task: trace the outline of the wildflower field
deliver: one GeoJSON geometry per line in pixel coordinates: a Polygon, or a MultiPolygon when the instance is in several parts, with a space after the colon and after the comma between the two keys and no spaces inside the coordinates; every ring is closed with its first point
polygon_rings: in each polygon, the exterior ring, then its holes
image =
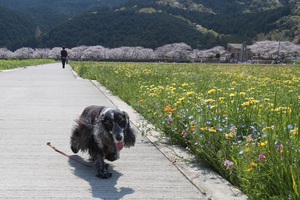
{"type": "Polygon", "coordinates": [[[158,128],[162,131],[163,136],[168,137],[171,143],[181,145],[194,154],[198,161],[206,164],[236,186],[252,199],[300,199],[300,136],[299,132],[300,120],[300,65],[272,66],[245,65],[189,64],[142,63],[98,63],[80,62],[71,64],[73,68],[82,78],[95,79],[129,104],[158,128]]]}
{"type": "Polygon", "coordinates": [[[29,66],[33,66],[43,64],[55,62],[53,59],[28,59],[18,60],[13,59],[9,60],[0,60],[0,70],[4,70],[17,68],[29,66]]]}

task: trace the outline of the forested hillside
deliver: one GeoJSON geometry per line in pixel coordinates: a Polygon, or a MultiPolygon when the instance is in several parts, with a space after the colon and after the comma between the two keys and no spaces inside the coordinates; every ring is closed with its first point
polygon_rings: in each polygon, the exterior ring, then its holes
{"type": "Polygon", "coordinates": [[[0,4],[9,8],[29,14],[36,20],[39,25],[42,31],[46,31],[50,28],[65,21],[66,20],[94,7],[111,7],[119,5],[127,0],[66,0],[8,0],[0,0],[0,4]]]}
{"type": "Polygon", "coordinates": [[[0,13],[0,36],[1,40],[0,47],[6,47],[12,50],[24,46],[35,47],[49,47],[65,45],[71,47],[82,45],[101,45],[107,47],[132,46],[140,46],[153,48],[174,42],[183,42],[195,48],[209,48],[216,45],[224,45],[228,42],[241,42],[246,41],[250,44],[257,40],[288,40],[299,44],[300,32],[300,3],[296,0],[180,0],[54,0],[0,0],[0,5],[4,11],[0,13]]]}
{"type": "Polygon", "coordinates": [[[145,13],[140,13],[133,10],[125,10],[113,11],[105,9],[98,9],[77,17],[65,23],[50,31],[43,39],[42,44],[52,47],[56,46],[65,45],[69,47],[84,45],[90,45],[99,44],[108,47],[133,46],[140,46],[152,48],[155,48],[164,44],[168,44],[178,42],[184,42],[196,48],[197,42],[202,42],[203,46],[207,47],[218,44],[215,36],[201,33],[191,26],[184,20],[163,12],[145,13]]]}
{"type": "Polygon", "coordinates": [[[13,49],[20,47],[20,44],[25,45],[23,46],[31,45],[34,39],[34,34],[36,26],[35,20],[32,19],[29,15],[16,11],[11,10],[0,6],[0,47],[9,47],[13,49]]]}

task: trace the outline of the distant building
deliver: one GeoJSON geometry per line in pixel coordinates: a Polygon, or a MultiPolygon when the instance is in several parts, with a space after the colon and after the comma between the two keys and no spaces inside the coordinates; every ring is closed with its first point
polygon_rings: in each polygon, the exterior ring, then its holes
{"type": "Polygon", "coordinates": [[[227,45],[227,49],[226,54],[225,56],[227,61],[232,62],[246,62],[254,56],[254,53],[250,51],[249,47],[248,49],[246,43],[229,43],[227,45]]]}

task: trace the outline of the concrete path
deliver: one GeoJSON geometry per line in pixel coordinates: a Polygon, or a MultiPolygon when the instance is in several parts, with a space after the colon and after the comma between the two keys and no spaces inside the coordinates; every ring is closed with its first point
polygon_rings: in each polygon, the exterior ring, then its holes
{"type": "MultiPolygon", "coordinates": [[[[135,147],[122,150],[120,159],[111,163],[113,176],[109,179],[103,180],[96,177],[96,172],[94,168],[84,166],[56,152],[45,143],[49,142],[60,150],[70,155],[74,158],[87,161],[87,154],[73,155],[69,147],[69,137],[75,120],[87,105],[101,105],[117,107],[123,110],[126,105],[103,88],[88,80],[79,79],[74,76],[70,68],[62,69],[60,63],[50,64],[9,71],[0,72],[0,199],[110,199],[246,199],[243,195],[231,192],[233,187],[225,183],[225,189],[217,191],[218,195],[214,195],[215,188],[201,188],[194,179],[186,177],[186,173],[176,166],[160,148],[156,143],[143,137],[137,130],[138,138],[135,147]]],[[[126,108],[131,110],[130,114],[134,120],[139,115],[130,108],[126,108]]],[[[214,176],[213,181],[220,185],[214,176]]],[[[206,181],[200,177],[202,184],[206,181]]]]}

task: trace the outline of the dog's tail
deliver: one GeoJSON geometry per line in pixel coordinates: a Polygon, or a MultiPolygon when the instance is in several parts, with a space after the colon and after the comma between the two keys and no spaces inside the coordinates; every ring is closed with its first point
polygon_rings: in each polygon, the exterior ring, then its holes
{"type": "Polygon", "coordinates": [[[79,145],[78,147],[79,141],[78,141],[80,137],[79,129],[77,128],[79,128],[77,124],[72,131],[71,139],[70,141],[71,145],[71,149],[73,152],[74,153],[78,153],[79,149],[79,145]]]}

